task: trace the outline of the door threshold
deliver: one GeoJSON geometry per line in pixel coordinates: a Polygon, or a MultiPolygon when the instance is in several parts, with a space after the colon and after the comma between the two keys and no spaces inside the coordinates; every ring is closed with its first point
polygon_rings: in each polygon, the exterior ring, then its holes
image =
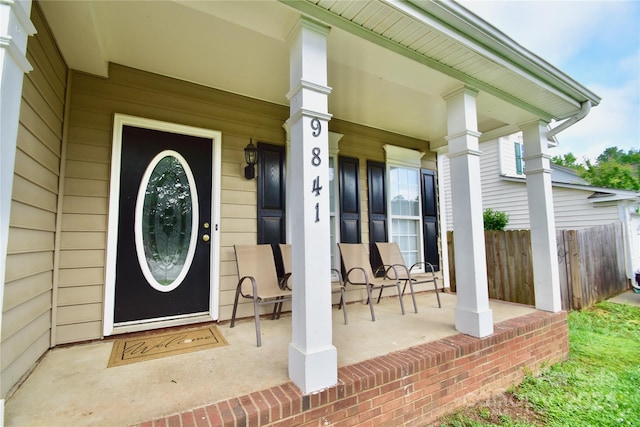
{"type": "Polygon", "coordinates": [[[214,320],[209,313],[199,313],[180,316],[176,316],[169,318],[164,318],[152,320],[125,322],[117,324],[114,324],[112,335],[144,331],[148,330],[180,326],[199,323],[210,322],[214,320]]]}

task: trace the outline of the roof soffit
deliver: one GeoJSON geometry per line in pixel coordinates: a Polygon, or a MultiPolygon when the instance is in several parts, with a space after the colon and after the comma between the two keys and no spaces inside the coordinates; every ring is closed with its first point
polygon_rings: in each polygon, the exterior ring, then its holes
{"type": "Polygon", "coordinates": [[[97,22],[96,3],[88,1],[66,2],[41,1],[37,3],[45,14],[48,23],[55,35],[58,45],[62,47],[61,52],[67,64],[71,68],[104,77],[108,76],[108,57],[102,42],[99,26],[97,22]]]}
{"type": "MultiPolygon", "coordinates": [[[[594,106],[600,102],[600,97],[534,53],[526,49],[495,27],[454,1],[435,0],[431,1],[419,0],[407,0],[418,7],[426,6],[431,14],[439,18],[455,31],[466,36],[467,42],[479,51],[485,50],[488,55],[494,55],[526,71],[527,75],[563,94],[575,100],[589,99],[594,106]]],[[[382,0],[396,3],[396,0],[382,0]]]]}
{"type": "Polygon", "coordinates": [[[511,46],[494,41],[495,49],[490,49],[484,44],[491,38],[478,26],[479,21],[494,30],[492,34],[500,32],[460,6],[455,7],[475,18],[474,26],[455,15],[439,2],[427,1],[402,2],[394,0],[386,0],[363,2],[346,2],[335,0],[279,0],[285,4],[376,44],[416,61],[521,108],[546,121],[559,120],[575,115],[580,108],[580,103],[587,99],[576,87],[586,93],[595,106],[600,99],[545,62],[534,56],[502,34],[502,39],[511,42],[511,46]],[[469,34],[465,34],[443,21],[442,16],[448,16],[450,21],[455,18],[457,26],[465,26],[469,34]],[[555,73],[553,79],[549,78],[551,70],[555,73]],[[545,76],[546,80],[535,73],[545,76]]]}
{"type": "Polygon", "coordinates": [[[478,130],[498,136],[516,130],[518,124],[535,119],[546,119],[573,112],[573,106],[522,77],[522,81],[510,77],[507,70],[421,22],[394,8],[384,1],[328,1],[347,16],[357,16],[382,35],[318,6],[314,2],[299,0],[291,8],[287,0],[255,1],[113,1],[87,2],[51,0],[39,3],[61,51],[70,68],[107,77],[110,62],[286,106],[289,76],[287,36],[302,13],[332,25],[328,38],[327,60],[329,83],[333,90],[328,103],[334,118],[428,141],[433,146],[446,143],[446,106],[441,95],[465,84],[481,89],[477,98],[478,130]],[[433,52],[434,58],[427,57],[415,48],[433,52]],[[467,71],[455,70],[447,61],[467,71]],[[362,5],[373,8],[358,12],[362,5]],[[311,8],[309,14],[299,8],[311,8]],[[526,84],[530,93],[524,94],[526,84]]]}

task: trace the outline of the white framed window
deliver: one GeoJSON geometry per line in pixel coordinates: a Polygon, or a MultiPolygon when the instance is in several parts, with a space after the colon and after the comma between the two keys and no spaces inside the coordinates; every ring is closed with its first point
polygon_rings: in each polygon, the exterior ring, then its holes
{"type": "Polygon", "coordinates": [[[390,202],[390,228],[389,232],[390,240],[397,243],[407,264],[411,265],[422,260],[421,239],[421,220],[420,177],[418,169],[410,169],[405,167],[391,166],[388,168],[389,178],[388,195],[390,202]]]}
{"type": "Polygon", "coordinates": [[[387,199],[389,216],[388,231],[389,240],[397,243],[407,264],[411,265],[424,259],[422,229],[422,211],[420,177],[421,158],[424,154],[417,151],[388,145],[384,145],[387,161],[387,199]]]}

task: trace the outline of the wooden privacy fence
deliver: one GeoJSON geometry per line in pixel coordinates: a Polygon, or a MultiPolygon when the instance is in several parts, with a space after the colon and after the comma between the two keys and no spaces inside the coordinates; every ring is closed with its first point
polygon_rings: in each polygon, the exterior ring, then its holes
{"type": "MultiPolygon", "coordinates": [[[[624,233],[622,223],[614,223],[607,225],[575,230],[556,230],[561,295],[563,310],[580,309],[617,294],[627,289],[627,279],[625,271],[624,233]]],[[[517,230],[515,231],[485,231],[485,241],[489,298],[505,301],[534,305],[535,301],[530,230],[517,230]]],[[[447,232],[451,289],[455,292],[456,284],[453,232],[447,232]]]]}

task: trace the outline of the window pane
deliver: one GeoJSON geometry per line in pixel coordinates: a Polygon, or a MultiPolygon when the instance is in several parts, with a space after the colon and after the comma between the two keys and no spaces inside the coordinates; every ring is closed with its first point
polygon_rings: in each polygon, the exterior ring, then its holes
{"type": "Polygon", "coordinates": [[[410,169],[399,167],[390,167],[389,174],[390,172],[389,183],[390,191],[389,195],[391,202],[392,230],[391,229],[392,240],[398,244],[403,255],[405,262],[410,265],[420,261],[420,244],[419,240],[420,236],[419,230],[420,224],[420,190],[419,171],[415,169],[410,169]]]}
{"type": "Polygon", "coordinates": [[[412,265],[420,260],[419,253],[419,220],[403,219],[392,219],[392,231],[393,241],[397,243],[408,266],[412,265]]]}
{"type": "Polygon", "coordinates": [[[394,167],[390,167],[390,186],[389,197],[391,201],[391,214],[403,216],[419,216],[419,175],[417,170],[394,167]]]}

